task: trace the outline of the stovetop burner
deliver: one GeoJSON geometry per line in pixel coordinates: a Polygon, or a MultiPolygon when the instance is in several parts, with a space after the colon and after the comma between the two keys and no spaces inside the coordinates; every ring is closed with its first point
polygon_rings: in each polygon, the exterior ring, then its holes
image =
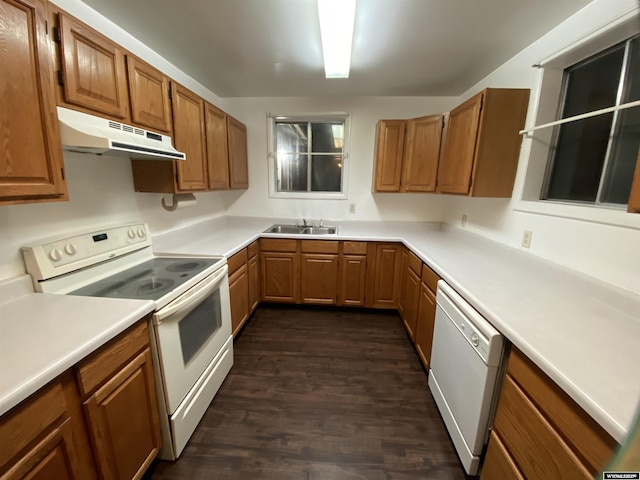
{"type": "Polygon", "coordinates": [[[196,259],[167,257],[157,257],[69,293],[73,295],[136,299],[157,300],[220,260],[216,258],[200,258],[196,259]]]}

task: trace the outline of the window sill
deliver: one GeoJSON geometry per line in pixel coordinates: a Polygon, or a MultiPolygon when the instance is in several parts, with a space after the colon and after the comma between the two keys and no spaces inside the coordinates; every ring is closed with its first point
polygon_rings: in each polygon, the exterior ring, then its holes
{"type": "Polygon", "coordinates": [[[270,192],[269,198],[284,199],[298,199],[321,200],[345,200],[348,198],[346,194],[341,192],[270,192]]]}
{"type": "Polygon", "coordinates": [[[551,201],[531,201],[521,200],[514,206],[514,211],[556,217],[620,227],[640,230],[640,214],[634,214],[626,212],[624,208],[587,206],[551,201]]]}

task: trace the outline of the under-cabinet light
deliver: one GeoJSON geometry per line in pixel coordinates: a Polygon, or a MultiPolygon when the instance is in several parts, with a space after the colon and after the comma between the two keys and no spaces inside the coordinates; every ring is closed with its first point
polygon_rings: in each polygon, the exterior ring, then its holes
{"type": "Polygon", "coordinates": [[[354,25],[356,0],[317,0],[325,71],[326,78],[348,78],[349,76],[354,25]]]}

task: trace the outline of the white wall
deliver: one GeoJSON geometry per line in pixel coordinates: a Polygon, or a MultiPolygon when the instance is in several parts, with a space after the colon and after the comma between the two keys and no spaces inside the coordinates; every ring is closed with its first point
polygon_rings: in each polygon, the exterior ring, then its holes
{"type": "MultiPolygon", "coordinates": [[[[520,249],[524,230],[532,230],[533,236],[529,252],[640,294],[640,216],[612,211],[600,212],[598,223],[588,219],[562,218],[567,209],[560,206],[548,206],[546,214],[522,211],[522,198],[532,140],[524,138],[513,197],[507,200],[489,199],[474,199],[449,196],[446,201],[445,222],[456,226],[460,225],[461,215],[465,213],[468,217],[467,229],[520,249]]],[[[540,73],[533,65],[601,28],[605,27],[619,17],[639,6],[636,0],[596,0],[583,9],[496,70],[460,97],[460,102],[486,87],[525,87],[533,89],[526,125],[534,125],[536,118],[536,110],[540,73]]]]}
{"type": "Polygon", "coordinates": [[[443,217],[443,197],[425,194],[372,194],[372,186],[376,121],[383,118],[407,118],[447,111],[455,104],[455,99],[450,97],[358,97],[306,98],[243,98],[225,99],[225,108],[237,115],[247,124],[250,186],[248,192],[232,205],[228,213],[232,215],[251,216],[258,215],[299,219],[303,217],[343,220],[404,220],[441,221],[443,217]],[[269,198],[267,147],[267,114],[298,114],[324,112],[351,112],[351,136],[349,154],[347,161],[348,174],[347,199],[335,200],[293,199],[269,198]],[[350,214],[347,207],[351,202],[356,204],[356,214],[350,214]]]}

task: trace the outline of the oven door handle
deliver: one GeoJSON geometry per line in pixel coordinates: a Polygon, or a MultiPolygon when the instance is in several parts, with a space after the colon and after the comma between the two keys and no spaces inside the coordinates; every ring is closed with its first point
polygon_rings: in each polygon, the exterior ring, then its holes
{"type": "Polygon", "coordinates": [[[189,312],[199,305],[203,299],[207,297],[219,287],[220,281],[224,279],[228,272],[228,267],[225,265],[217,270],[211,275],[203,280],[191,289],[181,296],[153,315],[153,320],[156,325],[160,325],[164,319],[173,315],[179,311],[189,312]]]}

